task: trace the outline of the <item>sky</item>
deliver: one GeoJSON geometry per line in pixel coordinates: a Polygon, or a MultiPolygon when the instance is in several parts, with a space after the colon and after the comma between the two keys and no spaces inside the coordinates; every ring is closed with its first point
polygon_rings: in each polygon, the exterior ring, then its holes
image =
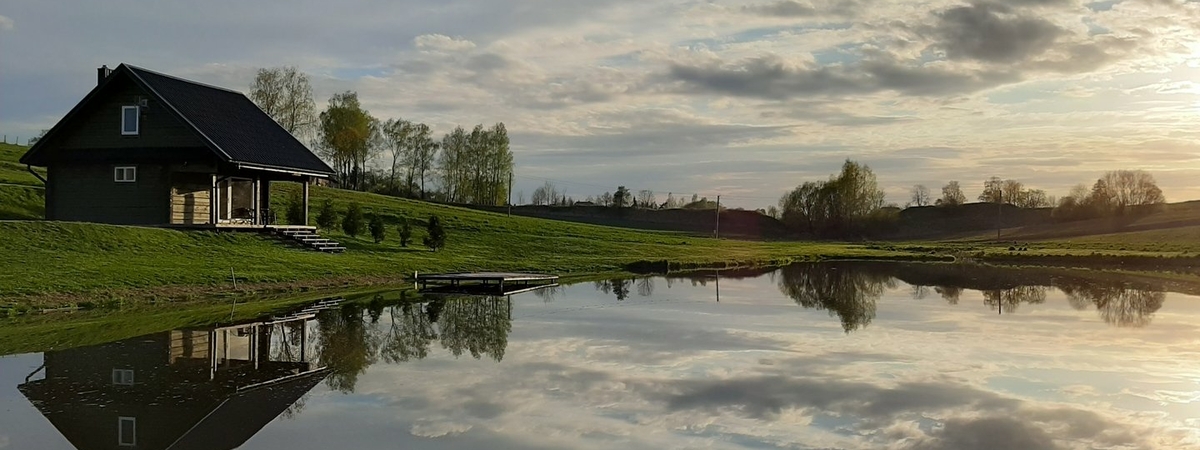
{"type": "Polygon", "coordinates": [[[722,197],[724,205],[764,208],[801,181],[826,179],[847,157],[872,166],[889,201],[904,205],[910,186],[924,184],[936,191],[948,180],[959,180],[970,199],[978,195],[984,179],[995,175],[1063,196],[1076,183],[1091,183],[1108,169],[1144,169],[1154,174],[1170,202],[1200,198],[1200,33],[1200,2],[1176,0],[962,0],[940,1],[802,0],[704,1],[553,0],[490,1],[420,0],[246,2],[225,0],[200,2],[5,0],[0,6],[0,133],[23,140],[54,124],[95,85],[95,67],[126,63],[245,92],[258,68],[293,65],[310,75],[319,108],[335,92],[354,89],[373,116],[426,122],[440,135],[459,125],[506,123],[516,160],[517,191],[527,197],[547,179],[576,199],[624,187],[652,190],[662,201],[668,192],[722,197]]]}

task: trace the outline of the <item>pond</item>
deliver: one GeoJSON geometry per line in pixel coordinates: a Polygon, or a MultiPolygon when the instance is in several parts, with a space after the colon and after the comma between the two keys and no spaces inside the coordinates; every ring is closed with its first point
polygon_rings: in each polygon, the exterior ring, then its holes
{"type": "Polygon", "coordinates": [[[107,344],[0,357],[0,449],[299,449],[752,448],[1042,449],[1063,448],[1200,448],[1200,299],[1167,284],[1101,272],[986,268],[961,265],[844,262],[589,282],[503,297],[421,296],[411,291],[327,301],[250,322],[171,330],[107,344]]]}

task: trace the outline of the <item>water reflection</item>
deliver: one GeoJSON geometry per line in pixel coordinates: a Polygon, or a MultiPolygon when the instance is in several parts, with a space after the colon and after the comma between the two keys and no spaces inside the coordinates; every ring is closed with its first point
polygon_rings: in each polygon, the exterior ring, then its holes
{"type": "Polygon", "coordinates": [[[297,401],[329,373],[309,360],[305,327],[312,315],[228,326],[172,330],[106,344],[44,353],[42,366],[28,376],[18,389],[74,447],[81,450],[106,448],[181,449],[234,448],[240,446],[276,417],[297,412],[297,401]]]}
{"type": "Polygon", "coordinates": [[[894,278],[889,274],[871,270],[860,270],[858,266],[846,264],[831,265],[814,263],[793,265],[784,268],[779,272],[778,283],[781,292],[805,308],[812,308],[828,311],[830,315],[839,317],[844,331],[849,332],[869,324],[876,314],[876,303],[886,289],[895,287],[894,278]]]}
{"type": "Polygon", "coordinates": [[[1155,311],[1161,307],[1166,294],[1161,286],[1103,278],[1099,279],[1042,270],[1028,270],[948,264],[917,264],[845,262],[801,264],[785,267],[779,271],[777,280],[780,291],[801,306],[826,311],[840,319],[843,329],[848,332],[867,326],[875,316],[876,302],[887,290],[896,288],[899,281],[908,284],[914,299],[925,299],[933,291],[950,304],[957,305],[966,290],[981,291],[984,305],[1000,314],[1015,313],[1022,304],[1045,304],[1048,290],[1053,287],[1063,291],[1076,309],[1085,310],[1093,305],[1106,323],[1121,327],[1140,327],[1149,324],[1155,311]]]}
{"type": "Polygon", "coordinates": [[[381,295],[376,295],[368,303],[352,302],[342,305],[340,309],[327,311],[317,316],[318,334],[316,341],[320,361],[332,371],[326,383],[332,389],[346,393],[355,392],[358,377],[381,359],[390,364],[424,359],[429,356],[432,344],[436,341],[456,358],[469,353],[475,360],[487,357],[498,362],[503,359],[512,327],[512,300],[506,297],[454,295],[421,295],[400,290],[398,298],[387,300],[381,295]],[[382,317],[388,317],[386,323],[380,324],[382,317]]]}

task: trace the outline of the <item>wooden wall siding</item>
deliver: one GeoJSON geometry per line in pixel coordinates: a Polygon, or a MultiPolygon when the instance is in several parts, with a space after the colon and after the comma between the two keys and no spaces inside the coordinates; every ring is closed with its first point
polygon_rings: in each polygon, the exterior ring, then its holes
{"type": "Polygon", "coordinates": [[[47,216],[54,220],[92,222],[135,225],[163,225],[169,220],[169,188],[164,166],[143,164],[137,164],[137,182],[119,183],[114,181],[114,167],[122,164],[77,166],[71,165],[54,165],[48,168],[50,187],[46,194],[52,198],[46,203],[54,209],[47,212],[47,216]]]}
{"type": "Polygon", "coordinates": [[[149,148],[164,149],[184,147],[205,147],[200,138],[162,104],[156,101],[129,80],[113,80],[118,83],[106,98],[96,98],[86,110],[80,112],[55,140],[54,146],[59,152],[77,149],[136,148],[149,148]],[[138,136],[121,136],[121,106],[138,105],[139,99],[147,99],[148,106],[141,108],[140,128],[138,136]]]}
{"type": "Polygon", "coordinates": [[[171,174],[171,224],[182,225],[207,224],[210,222],[211,188],[211,175],[207,174],[187,173],[176,173],[171,174]]]}

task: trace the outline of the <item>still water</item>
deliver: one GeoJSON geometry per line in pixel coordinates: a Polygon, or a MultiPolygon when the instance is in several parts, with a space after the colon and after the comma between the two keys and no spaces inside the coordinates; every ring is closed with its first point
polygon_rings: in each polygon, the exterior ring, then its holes
{"type": "Polygon", "coordinates": [[[1082,448],[1200,448],[1200,298],[1170,291],[1171,287],[1098,273],[879,263],[834,263],[791,266],[780,270],[710,273],[584,283],[504,297],[420,297],[408,291],[320,304],[251,322],[174,330],[88,347],[0,357],[0,449],[284,449],[767,448],[1023,449],[1082,448]]]}

